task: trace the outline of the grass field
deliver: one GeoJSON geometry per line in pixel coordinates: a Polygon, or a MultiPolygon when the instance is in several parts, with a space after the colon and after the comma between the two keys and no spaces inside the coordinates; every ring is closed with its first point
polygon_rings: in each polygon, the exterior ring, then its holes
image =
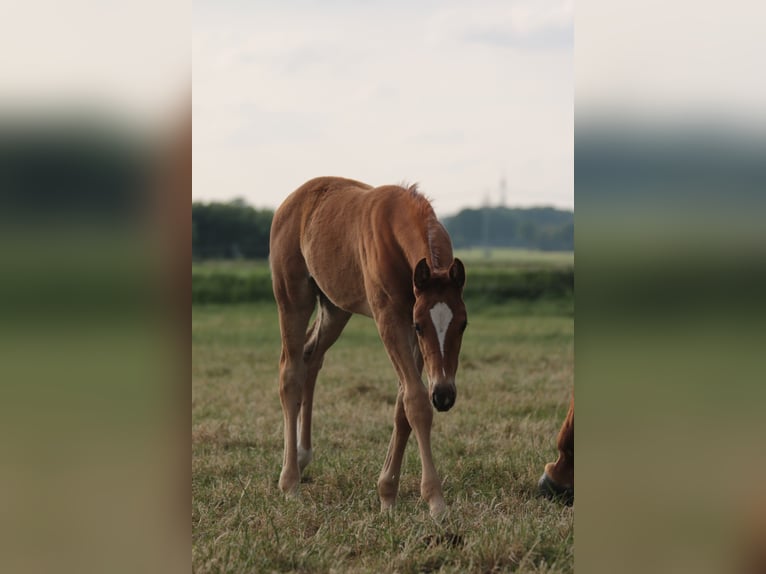
{"type": "Polygon", "coordinates": [[[573,320],[569,306],[544,302],[470,310],[458,374],[458,400],[451,412],[434,414],[433,441],[434,458],[443,483],[449,514],[440,525],[433,522],[419,494],[420,465],[414,435],[406,450],[397,509],[394,514],[381,514],[375,486],[391,433],[396,384],[393,370],[371,320],[354,316],[337,344],[329,351],[315,391],[314,460],[304,473],[300,500],[286,500],[276,487],[282,460],[282,418],[278,392],[279,331],[274,303],[199,305],[192,307],[193,393],[192,403],[193,493],[193,568],[195,572],[573,572],[573,509],[535,497],[535,485],[545,462],[556,459],[555,437],[565,413],[573,381],[573,320]]]}

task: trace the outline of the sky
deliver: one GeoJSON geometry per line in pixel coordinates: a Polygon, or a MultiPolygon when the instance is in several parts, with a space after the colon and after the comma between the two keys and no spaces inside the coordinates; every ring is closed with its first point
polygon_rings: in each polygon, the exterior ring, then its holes
{"type": "Polygon", "coordinates": [[[77,119],[89,115],[91,120],[110,119],[113,129],[120,129],[124,122],[132,130],[156,132],[176,129],[189,99],[190,56],[188,32],[190,25],[190,11],[185,0],[100,0],[96,2],[89,0],[36,0],[5,3],[0,25],[0,72],[0,116],[23,120],[29,124],[71,114],[77,119]]]}
{"type": "Polygon", "coordinates": [[[690,119],[696,121],[720,120],[730,124],[756,127],[761,131],[766,125],[766,75],[764,69],[766,4],[750,0],[735,0],[725,3],[695,0],[644,0],[639,3],[623,3],[610,0],[583,0],[578,2],[575,17],[577,40],[575,52],[576,73],[575,94],[579,122],[585,116],[604,114],[606,110],[617,110],[619,114],[660,123],[690,119]]]}
{"type": "Polygon", "coordinates": [[[454,214],[462,208],[501,203],[501,180],[505,180],[506,206],[552,206],[573,209],[573,3],[569,0],[544,0],[379,2],[342,0],[263,1],[227,0],[193,4],[193,200],[211,201],[243,198],[256,207],[275,208],[293,190],[315,176],[338,175],[377,185],[417,182],[440,216],[454,214]]]}

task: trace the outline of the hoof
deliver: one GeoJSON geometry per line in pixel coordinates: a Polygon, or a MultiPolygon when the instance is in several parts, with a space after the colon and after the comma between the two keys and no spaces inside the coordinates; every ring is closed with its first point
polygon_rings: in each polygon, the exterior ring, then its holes
{"type": "Polygon", "coordinates": [[[297,485],[291,488],[283,488],[280,484],[280,489],[286,499],[299,499],[299,489],[297,485]]]}
{"type": "Polygon", "coordinates": [[[291,498],[296,498],[298,494],[299,481],[300,477],[289,474],[283,472],[280,476],[279,487],[286,497],[291,498]]]}
{"type": "Polygon", "coordinates": [[[573,506],[574,496],[574,487],[564,487],[557,484],[544,472],[538,483],[538,491],[541,496],[554,500],[560,501],[569,506],[573,506]]]}
{"type": "Polygon", "coordinates": [[[285,499],[288,500],[300,500],[300,494],[297,488],[292,490],[284,492],[285,499]]]}
{"type": "Polygon", "coordinates": [[[446,515],[447,511],[447,507],[444,500],[434,502],[429,505],[430,515],[436,522],[440,522],[446,515]]]}
{"type": "Polygon", "coordinates": [[[299,470],[301,474],[309,464],[313,458],[311,449],[305,450],[299,444],[298,449],[298,460],[299,470]]]}

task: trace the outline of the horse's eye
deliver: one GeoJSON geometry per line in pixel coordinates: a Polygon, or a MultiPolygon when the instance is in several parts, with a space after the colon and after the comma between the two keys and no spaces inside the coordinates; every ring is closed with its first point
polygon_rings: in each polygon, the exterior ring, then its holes
{"type": "Polygon", "coordinates": [[[422,328],[420,324],[416,323],[415,323],[414,327],[416,332],[418,335],[422,335],[422,328]]]}
{"type": "Polygon", "coordinates": [[[467,327],[468,323],[466,319],[462,324],[461,327],[461,332],[464,332],[467,327]]]}

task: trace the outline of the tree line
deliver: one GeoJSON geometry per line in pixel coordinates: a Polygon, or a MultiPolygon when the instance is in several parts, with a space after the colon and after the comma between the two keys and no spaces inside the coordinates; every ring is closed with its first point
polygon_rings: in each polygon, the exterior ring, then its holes
{"type": "MultiPolygon", "coordinates": [[[[442,222],[450,234],[455,248],[486,247],[511,247],[546,250],[569,251],[574,248],[574,221],[573,212],[548,207],[542,208],[519,208],[489,207],[477,209],[465,209],[453,216],[444,218],[442,222]]],[[[240,198],[229,202],[192,202],[192,250],[194,259],[259,259],[268,257],[270,228],[273,215],[273,210],[253,208],[240,198]]]]}
{"type": "Polygon", "coordinates": [[[572,251],[574,247],[574,212],[547,207],[523,208],[488,207],[476,209],[464,209],[454,216],[445,218],[443,222],[449,233],[455,248],[484,247],[511,247],[552,251],[572,251]]]}
{"type": "Polygon", "coordinates": [[[269,236],[273,214],[273,210],[259,210],[247,204],[244,200],[238,199],[228,202],[214,202],[208,203],[192,202],[192,254],[195,259],[254,259],[267,258],[269,251],[269,236]]]}

